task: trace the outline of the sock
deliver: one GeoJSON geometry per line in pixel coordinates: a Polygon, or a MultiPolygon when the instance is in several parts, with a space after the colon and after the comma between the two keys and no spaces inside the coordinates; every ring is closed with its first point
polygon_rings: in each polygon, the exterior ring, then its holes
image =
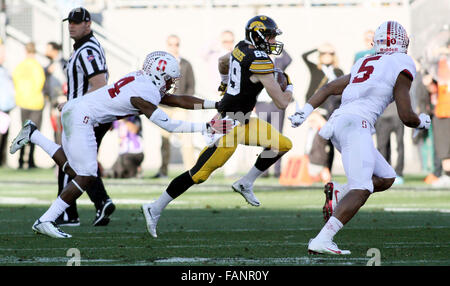
{"type": "Polygon", "coordinates": [[[316,237],[316,239],[328,241],[333,240],[333,238],[336,234],[343,226],[343,225],[338,219],[333,216],[327,221],[327,222],[319,233],[316,237]]]}
{"type": "Polygon", "coordinates": [[[168,191],[164,191],[158,199],[153,203],[152,212],[155,211],[155,214],[158,215],[162,212],[165,208],[173,199],[167,192],[168,191]]]}
{"type": "Polygon", "coordinates": [[[183,193],[193,185],[194,185],[194,182],[191,177],[189,171],[187,171],[174,179],[173,179],[166,190],[167,194],[172,198],[174,199],[181,195],[183,193]]]}
{"type": "Polygon", "coordinates": [[[262,174],[263,174],[264,171],[259,170],[259,169],[254,166],[253,166],[245,176],[240,179],[250,184],[253,184],[256,179],[262,174]]]}
{"type": "Polygon", "coordinates": [[[51,221],[55,222],[54,221],[70,206],[65,202],[59,197],[57,197],[57,198],[52,204],[50,207],[39,219],[42,222],[51,221]]]}
{"type": "Polygon", "coordinates": [[[263,172],[268,169],[280,159],[286,152],[280,152],[269,149],[264,149],[264,150],[258,157],[256,161],[254,166],[263,172]]]}
{"type": "Polygon", "coordinates": [[[39,130],[35,130],[31,136],[30,139],[31,142],[39,146],[51,157],[52,157],[61,146],[50,140],[43,135],[42,134],[39,130]]]}

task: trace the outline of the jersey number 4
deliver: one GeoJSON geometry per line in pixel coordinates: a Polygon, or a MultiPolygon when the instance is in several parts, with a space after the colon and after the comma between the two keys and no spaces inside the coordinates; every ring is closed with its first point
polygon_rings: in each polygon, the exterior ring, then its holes
{"type": "Polygon", "coordinates": [[[113,98],[117,96],[120,92],[120,88],[121,88],[127,84],[135,80],[135,77],[131,76],[129,76],[121,79],[115,83],[114,82],[114,87],[109,89],[108,90],[110,97],[113,98]]]}
{"type": "Polygon", "coordinates": [[[360,83],[365,81],[370,78],[370,76],[373,72],[374,71],[374,67],[368,64],[371,61],[375,61],[382,57],[380,56],[375,56],[373,57],[369,57],[364,60],[361,65],[361,66],[358,71],[357,74],[353,80],[352,83],[360,83]],[[362,72],[362,77],[357,77],[361,74],[362,72]]]}

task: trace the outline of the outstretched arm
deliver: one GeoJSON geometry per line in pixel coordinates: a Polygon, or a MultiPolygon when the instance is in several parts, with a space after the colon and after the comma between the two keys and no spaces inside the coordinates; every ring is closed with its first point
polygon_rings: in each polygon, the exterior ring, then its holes
{"type": "Polygon", "coordinates": [[[207,123],[201,122],[197,123],[171,119],[165,112],[160,109],[155,105],[139,97],[132,97],[130,100],[131,104],[136,108],[142,113],[146,115],[149,120],[165,130],[169,132],[186,133],[200,132],[217,133],[227,133],[231,130],[232,126],[232,121],[219,119],[220,120],[213,120],[207,123]]]}
{"type": "Polygon", "coordinates": [[[300,126],[312,112],[316,108],[326,101],[327,98],[332,95],[338,95],[342,94],[344,90],[349,83],[351,76],[348,74],[338,78],[331,82],[326,84],[313,94],[302,109],[297,109],[295,113],[287,118],[291,121],[291,123],[293,128],[300,126]]]}
{"type": "Polygon", "coordinates": [[[185,109],[215,109],[217,105],[217,101],[205,100],[193,96],[185,95],[166,95],[161,99],[161,104],[164,104],[168,106],[175,107],[179,107],[185,109]]]}
{"type": "Polygon", "coordinates": [[[336,79],[331,82],[326,84],[313,94],[313,96],[307,101],[314,109],[318,107],[323,103],[324,103],[329,96],[334,95],[341,95],[346,87],[349,83],[351,75],[349,74],[340,77],[336,79]]]}

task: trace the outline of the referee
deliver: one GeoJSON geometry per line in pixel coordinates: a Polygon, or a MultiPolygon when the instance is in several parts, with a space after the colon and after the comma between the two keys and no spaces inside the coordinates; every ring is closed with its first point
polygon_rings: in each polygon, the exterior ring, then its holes
{"type": "MultiPolygon", "coordinates": [[[[89,12],[85,8],[79,7],[72,10],[64,21],[68,20],[70,37],[76,42],[73,44],[74,50],[69,59],[66,68],[66,73],[68,81],[67,99],[68,101],[86,94],[107,85],[108,73],[104,51],[97,39],[93,35],[91,28],[91,17],[89,12]]],[[[87,193],[96,208],[96,216],[93,222],[93,226],[106,226],[110,221],[109,216],[115,211],[115,206],[107,194],[100,175],[100,168],[99,168],[97,180],[91,187],[87,189],[87,193]]],[[[80,223],[76,203],[74,203],[56,221],[57,225],[74,226],[78,226],[80,223]]],[[[98,149],[104,135],[111,128],[111,123],[106,124],[101,124],[94,128],[98,149]]],[[[58,175],[58,195],[61,193],[65,185],[72,179],[60,169],[58,175]]]]}

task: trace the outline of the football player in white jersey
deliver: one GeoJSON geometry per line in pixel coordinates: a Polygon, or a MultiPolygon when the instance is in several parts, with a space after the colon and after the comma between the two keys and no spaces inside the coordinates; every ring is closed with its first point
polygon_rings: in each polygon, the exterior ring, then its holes
{"type": "Polygon", "coordinates": [[[357,212],[364,204],[372,193],[386,190],[391,187],[396,177],[396,173],[374,146],[372,139],[375,122],[389,104],[395,100],[399,116],[405,125],[412,128],[428,129],[431,123],[429,115],[424,114],[416,115],[412,109],[409,93],[411,84],[416,72],[414,63],[411,57],[407,55],[409,40],[405,29],[398,23],[394,21],[388,21],[381,24],[375,32],[373,45],[376,51],[375,55],[359,59],[352,68],[350,74],[341,77],[327,84],[317,91],[308,101],[302,109],[297,110],[295,114],[289,117],[294,128],[300,126],[314,109],[322,104],[329,96],[342,94],[341,106],[332,115],[319,134],[326,139],[331,139],[334,146],[341,152],[345,173],[348,180],[347,185],[341,186],[333,182],[328,183],[325,187],[326,200],[324,210],[326,224],[315,238],[310,240],[308,247],[308,253],[324,253],[340,255],[350,254],[350,250],[340,250],[333,240],[335,235],[357,212]]]}
{"type": "Polygon", "coordinates": [[[129,74],[113,84],[106,86],[84,96],[70,101],[64,105],[61,116],[63,125],[62,146],[57,144],[43,136],[31,120],[27,121],[11,145],[10,151],[11,155],[30,142],[40,146],[62,169],[66,173],[74,177],[50,207],[32,226],[34,232],[57,238],[68,238],[72,236],[59,229],[54,222],[57,217],[85,191],[97,175],[97,149],[94,131],[94,125],[111,122],[125,116],[144,114],[153,123],[170,132],[193,132],[226,133],[231,130],[232,122],[228,120],[213,120],[207,123],[197,123],[173,120],[157,107],[159,103],[187,109],[216,109],[216,102],[197,98],[192,96],[175,96],[170,94],[175,82],[181,75],[177,60],[170,54],[158,51],[148,55],[141,70],[129,74]]]}

